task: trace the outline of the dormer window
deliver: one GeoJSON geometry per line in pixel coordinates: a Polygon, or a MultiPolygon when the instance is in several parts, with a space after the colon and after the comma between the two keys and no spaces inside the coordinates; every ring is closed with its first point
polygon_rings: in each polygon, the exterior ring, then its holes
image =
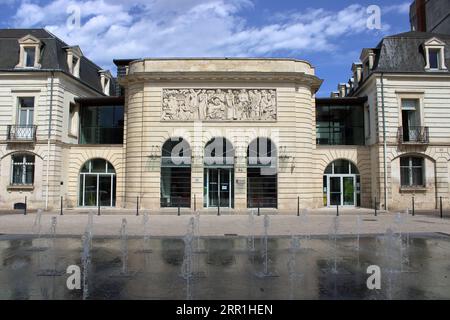
{"type": "Polygon", "coordinates": [[[112,76],[109,70],[101,70],[99,71],[100,75],[100,81],[103,93],[108,96],[110,95],[111,80],[112,76]]]}
{"type": "Polygon", "coordinates": [[[20,48],[19,55],[19,62],[16,66],[16,68],[41,68],[40,62],[41,56],[41,47],[42,45],[41,41],[32,35],[28,35],[18,40],[20,48]]]}
{"type": "Polygon", "coordinates": [[[83,55],[79,47],[78,46],[74,46],[72,47],[67,47],[65,48],[67,52],[67,63],[69,72],[74,76],[78,78],[79,78],[80,74],[80,64],[81,58],[83,55]]]}
{"type": "Polygon", "coordinates": [[[424,50],[425,54],[426,62],[425,70],[432,71],[447,70],[445,63],[445,43],[436,38],[433,38],[424,43],[424,50]]]}

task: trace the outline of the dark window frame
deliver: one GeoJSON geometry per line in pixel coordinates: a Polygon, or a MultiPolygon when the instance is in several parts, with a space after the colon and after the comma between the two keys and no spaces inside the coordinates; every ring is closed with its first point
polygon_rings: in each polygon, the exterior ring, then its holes
{"type": "Polygon", "coordinates": [[[365,145],[365,136],[364,105],[335,105],[329,104],[327,105],[318,105],[316,108],[316,145],[365,145]],[[349,125],[348,121],[355,120],[361,124],[359,125],[349,125]],[[357,119],[352,113],[360,113],[357,119]],[[348,117],[349,114],[356,118],[348,117]],[[340,116],[345,113],[347,116],[340,116]]]}
{"type": "Polygon", "coordinates": [[[81,106],[80,111],[78,142],[80,144],[123,144],[124,130],[124,105],[87,105],[85,106],[81,106]],[[102,116],[101,112],[109,108],[112,112],[113,117],[112,119],[102,116]],[[112,123],[108,126],[102,125],[100,121],[107,119],[112,123]],[[88,123],[88,121],[95,117],[95,123],[88,123]],[[91,112],[93,113],[89,116],[93,118],[88,118],[87,112],[91,112]]]}

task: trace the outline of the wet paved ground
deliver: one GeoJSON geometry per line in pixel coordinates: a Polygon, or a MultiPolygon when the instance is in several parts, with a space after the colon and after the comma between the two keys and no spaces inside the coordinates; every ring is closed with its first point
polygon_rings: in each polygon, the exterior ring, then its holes
{"type": "MultiPolygon", "coordinates": [[[[95,299],[335,299],[450,299],[450,237],[442,234],[387,234],[377,236],[353,237],[343,236],[299,237],[300,246],[296,247],[291,237],[269,237],[267,244],[268,252],[267,277],[260,277],[265,269],[264,239],[249,237],[193,238],[193,255],[186,254],[183,239],[179,237],[153,238],[146,242],[143,237],[129,238],[125,241],[115,237],[94,237],[91,249],[91,261],[88,274],[88,299],[95,299]],[[367,277],[366,270],[369,265],[378,265],[381,269],[381,290],[368,290],[366,284],[367,277]],[[127,277],[120,276],[124,261],[128,270],[127,277]],[[143,252],[145,248],[150,248],[151,252],[143,252]],[[192,268],[186,269],[187,262],[192,268]]],[[[63,273],[69,265],[81,265],[82,242],[80,237],[33,238],[29,236],[2,235],[0,239],[0,299],[82,299],[82,291],[69,291],[66,286],[67,275],[63,273]],[[47,270],[56,270],[61,274],[57,276],[45,275],[47,270]],[[44,252],[38,248],[47,248],[44,252]]]]}
{"type": "MultiPolygon", "coordinates": [[[[381,214],[376,217],[372,215],[352,215],[340,215],[338,234],[355,234],[358,230],[359,234],[383,234],[389,227],[396,231],[407,231],[411,233],[434,233],[438,232],[450,234],[450,220],[433,217],[390,214],[381,214]],[[359,218],[360,225],[357,231],[357,223],[359,218]]],[[[311,214],[299,216],[291,215],[271,215],[268,234],[272,236],[312,235],[328,235],[335,216],[328,214],[311,214]]],[[[200,215],[200,236],[221,236],[233,234],[241,236],[254,235],[262,235],[264,230],[263,225],[264,216],[254,216],[251,222],[250,216],[242,215],[200,215]]],[[[100,216],[92,215],[94,236],[118,236],[122,219],[126,219],[128,223],[128,234],[135,236],[143,235],[143,216],[113,214],[100,216]]],[[[60,235],[79,236],[84,232],[89,216],[85,214],[67,214],[63,216],[51,214],[43,214],[41,220],[42,228],[42,234],[49,234],[51,225],[51,219],[56,216],[57,222],[56,234],[60,235]]],[[[188,215],[179,216],[155,215],[149,215],[149,231],[152,236],[172,236],[183,237],[186,233],[187,227],[192,216],[188,215]]],[[[37,214],[13,215],[0,216],[0,234],[8,234],[12,235],[23,234],[34,234],[33,225],[36,221],[37,214]]]]}

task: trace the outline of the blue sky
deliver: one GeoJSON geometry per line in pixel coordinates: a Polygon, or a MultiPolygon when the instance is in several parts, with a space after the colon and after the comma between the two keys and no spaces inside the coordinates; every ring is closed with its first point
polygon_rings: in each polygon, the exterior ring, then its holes
{"type": "Polygon", "coordinates": [[[384,36],[409,31],[409,0],[336,1],[312,0],[138,0],[129,1],[115,0],[91,0],[87,1],[61,0],[36,1],[32,0],[0,0],[0,23],[2,28],[34,28],[45,27],[71,45],[79,45],[86,56],[103,67],[114,71],[113,58],[171,57],[287,57],[308,60],[315,66],[317,75],[325,81],[318,96],[328,96],[336,87],[339,82],[348,82],[352,62],[358,61],[362,47],[375,47],[384,36]],[[380,29],[369,29],[366,21],[371,18],[366,8],[374,4],[380,8],[381,18],[380,29]]]}

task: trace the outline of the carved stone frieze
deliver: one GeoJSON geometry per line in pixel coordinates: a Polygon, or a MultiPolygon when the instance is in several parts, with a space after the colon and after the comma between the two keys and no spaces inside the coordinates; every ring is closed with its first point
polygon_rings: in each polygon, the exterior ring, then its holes
{"type": "Polygon", "coordinates": [[[209,121],[225,120],[232,121],[275,121],[277,118],[277,98],[275,89],[163,89],[162,110],[162,120],[173,121],[196,121],[194,120],[209,121]]]}

